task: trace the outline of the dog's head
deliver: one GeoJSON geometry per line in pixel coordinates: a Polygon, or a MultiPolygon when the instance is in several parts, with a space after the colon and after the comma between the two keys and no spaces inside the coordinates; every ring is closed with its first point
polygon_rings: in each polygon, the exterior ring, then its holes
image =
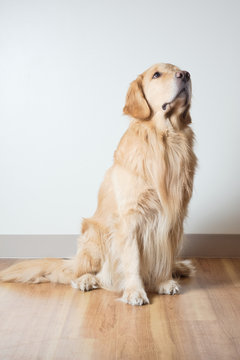
{"type": "Polygon", "coordinates": [[[144,120],[149,120],[155,114],[160,112],[164,113],[164,117],[174,113],[178,115],[182,115],[188,124],[190,120],[188,113],[190,106],[192,89],[191,88],[191,82],[190,75],[187,71],[183,71],[174,65],[161,63],[153,66],[137,77],[130,85],[126,98],[126,102],[123,110],[124,114],[129,115],[137,119],[144,120]]]}

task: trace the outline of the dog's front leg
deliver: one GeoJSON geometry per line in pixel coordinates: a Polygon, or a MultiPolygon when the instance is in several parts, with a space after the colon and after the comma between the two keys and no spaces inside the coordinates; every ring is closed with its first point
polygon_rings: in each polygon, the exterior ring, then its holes
{"type": "Polygon", "coordinates": [[[140,276],[140,264],[139,251],[136,237],[130,240],[129,238],[125,245],[121,255],[121,261],[123,270],[124,282],[124,289],[123,294],[121,300],[126,303],[133,305],[141,305],[149,303],[146,292],[145,292],[142,280],[140,276]]]}
{"type": "Polygon", "coordinates": [[[143,282],[140,275],[140,256],[136,232],[133,228],[133,225],[131,221],[127,221],[125,217],[124,223],[121,227],[121,229],[118,233],[119,237],[118,242],[118,248],[123,278],[123,289],[124,287],[123,294],[121,300],[126,303],[133,305],[141,305],[149,303],[146,293],[144,289],[143,282]]]}

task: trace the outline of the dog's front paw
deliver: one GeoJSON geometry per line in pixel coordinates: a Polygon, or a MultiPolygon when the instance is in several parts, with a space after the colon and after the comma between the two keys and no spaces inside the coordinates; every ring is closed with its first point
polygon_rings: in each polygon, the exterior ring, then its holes
{"type": "Polygon", "coordinates": [[[165,294],[174,295],[179,293],[180,291],[180,289],[178,283],[174,280],[169,280],[160,284],[158,291],[159,294],[165,294]]]}
{"type": "Polygon", "coordinates": [[[138,289],[140,290],[132,289],[126,289],[123,294],[122,298],[120,300],[126,303],[131,305],[135,305],[140,306],[145,304],[149,304],[149,301],[146,293],[144,289],[138,289]]]}

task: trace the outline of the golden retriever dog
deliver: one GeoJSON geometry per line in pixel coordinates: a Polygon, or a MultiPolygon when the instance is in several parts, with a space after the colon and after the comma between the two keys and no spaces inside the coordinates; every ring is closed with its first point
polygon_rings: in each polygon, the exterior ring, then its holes
{"type": "Polygon", "coordinates": [[[175,295],[180,291],[176,278],[182,276],[192,276],[194,268],[189,260],[178,260],[183,238],[183,223],[187,213],[188,204],[192,194],[193,181],[197,160],[193,150],[194,134],[190,126],[191,83],[190,74],[173,65],[160,63],[151,67],[136,78],[129,87],[123,112],[130,117],[130,124],[115,152],[113,164],[106,174],[99,191],[97,209],[93,216],[83,220],[81,234],[78,241],[77,254],[71,259],[48,259],[22,261],[0,272],[0,280],[5,281],[38,283],[47,282],[70,284],[75,288],[84,291],[102,288],[122,293],[121,301],[133,305],[141,305],[149,303],[146,291],[175,295]]]}

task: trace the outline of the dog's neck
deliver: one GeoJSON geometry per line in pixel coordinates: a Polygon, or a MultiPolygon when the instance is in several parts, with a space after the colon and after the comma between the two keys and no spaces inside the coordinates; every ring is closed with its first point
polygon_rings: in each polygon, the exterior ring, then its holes
{"type": "Polygon", "coordinates": [[[182,102],[182,99],[178,99],[173,103],[169,103],[164,109],[162,108],[156,112],[152,114],[151,119],[157,129],[161,131],[169,130],[170,129],[177,132],[185,129],[191,122],[190,111],[189,113],[190,107],[190,103],[187,104],[182,102]]]}
{"type": "Polygon", "coordinates": [[[151,121],[155,128],[159,131],[164,131],[168,130],[177,131],[177,132],[185,129],[188,124],[190,123],[189,118],[190,120],[190,116],[188,119],[185,118],[184,113],[180,113],[170,112],[166,114],[161,111],[159,111],[153,115],[150,121],[151,121]]]}

